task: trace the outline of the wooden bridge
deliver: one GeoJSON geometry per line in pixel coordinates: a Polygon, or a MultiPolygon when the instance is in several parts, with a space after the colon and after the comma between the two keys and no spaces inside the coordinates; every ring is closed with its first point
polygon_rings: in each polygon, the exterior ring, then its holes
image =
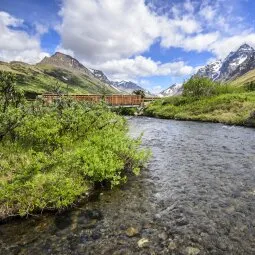
{"type": "MultiPolygon", "coordinates": [[[[64,97],[72,98],[73,99],[78,101],[82,101],[96,103],[103,101],[107,104],[111,106],[124,106],[128,107],[135,106],[143,106],[145,101],[146,102],[151,101],[157,99],[152,97],[148,98],[143,98],[139,95],[64,95],[64,97]]],[[[56,94],[43,94],[42,97],[46,102],[50,103],[59,98],[60,98],[60,95],[56,94]]]]}

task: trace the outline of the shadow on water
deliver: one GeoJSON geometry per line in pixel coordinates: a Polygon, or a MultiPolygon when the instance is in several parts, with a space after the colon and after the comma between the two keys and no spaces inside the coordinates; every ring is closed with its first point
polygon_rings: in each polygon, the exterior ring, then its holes
{"type": "Polygon", "coordinates": [[[118,189],[110,190],[104,190],[88,203],[81,205],[77,208],[59,215],[44,215],[38,218],[14,221],[0,226],[0,254],[126,254],[185,254],[189,255],[204,254],[255,254],[255,141],[255,130],[239,127],[228,127],[218,124],[183,122],[145,118],[131,118],[129,122],[131,127],[130,134],[135,137],[144,131],[143,146],[152,148],[153,156],[148,166],[139,177],[131,177],[127,184],[118,189]]]}

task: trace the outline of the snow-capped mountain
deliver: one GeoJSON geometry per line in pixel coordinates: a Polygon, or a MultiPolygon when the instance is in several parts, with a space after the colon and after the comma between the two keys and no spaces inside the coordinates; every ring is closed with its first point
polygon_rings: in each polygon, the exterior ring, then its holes
{"type": "Polygon", "coordinates": [[[222,60],[218,60],[205,66],[198,70],[197,75],[200,76],[204,77],[208,77],[214,80],[217,80],[220,76],[220,70],[222,66],[222,60]]]}
{"type": "Polygon", "coordinates": [[[98,79],[104,83],[109,85],[111,87],[119,92],[125,92],[123,91],[113,84],[113,82],[109,80],[107,76],[100,70],[92,69],[91,68],[89,69],[90,71],[94,76],[94,77],[98,79]]]}
{"type": "Polygon", "coordinates": [[[247,44],[243,44],[236,52],[231,52],[222,64],[222,67],[221,67],[219,80],[232,80],[242,75],[255,68],[255,50],[247,44]]]}
{"type": "Polygon", "coordinates": [[[94,76],[98,79],[105,83],[111,84],[111,82],[108,78],[102,71],[93,69],[89,68],[91,69],[89,69],[94,76]]]}
{"type": "Polygon", "coordinates": [[[95,77],[101,81],[105,83],[110,85],[113,88],[119,91],[120,92],[125,93],[132,94],[134,90],[142,90],[146,92],[144,93],[150,94],[150,92],[141,87],[135,83],[130,81],[110,81],[108,78],[101,70],[89,69],[94,76],[95,77]]]}
{"type": "Polygon", "coordinates": [[[182,94],[183,89],[183,85],[181,84],[174,84],[172,85],[168,88],[167,89],[162,91],[163,92],[160,92],[159,96],[163,97],[168,96],[173,96],[182,94]]]}
{"type": "Polygon", "coordinates": [[[199,70],[196,75],[211,78],[212,80],[219,81],[225,81],[232,80],[242,75],[255,68],[255,51],[252,47],[247,44],[242,44],[244,45],[240,46],[238,50],[234,52],[231,52],[223,61],[219,60],[204,67],[200,69],[199,70]]]}
{"type": "Polygon", "coordinates": [[[135,83],[130,81],[119,81],[121,82],[116,81],[111,83],[113,84],[111,85],[113,85],[117,88],[118,88],[123,91],[130,94],[135,90],[142,90],[146,92],[147,92],[146,90],[135,83]]]}

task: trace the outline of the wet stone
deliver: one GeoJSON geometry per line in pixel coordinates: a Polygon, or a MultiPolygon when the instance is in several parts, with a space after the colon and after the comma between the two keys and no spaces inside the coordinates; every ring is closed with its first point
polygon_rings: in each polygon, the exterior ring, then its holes
{"type": "Polygon", "coordinates": [[[164,232],[163,232],[158,235],[159,239],[164,240],[166,240],[168,237],[166,233],[164,232]]]}
{"type": "Polygon", "coordinates": [[[177,246],[175,242],[171,241],[168,245],[168,249],[170,250],[174,250],[178,247],[177,246]]]}
{"type": "Polygon", "coordinates": [[[188,255],[198,255],[200,253],[200,249],[199,249],[195,247],[188,247],[185,249],[185,253],[188,255]]]}
{"type": "Polygon", "coordinates": [[[128,237],[133,237],[138,235],[139,233],[138,229],[133,227],[129,227],[126,231],[127,232],[125,232],[128,237]]]}
{"type": "Polygon", "coordinates": [[[145,238],[140,239],[137,243],[138,247],[141,248],[145,248],[149,246],[149,240],[145,238]]]}

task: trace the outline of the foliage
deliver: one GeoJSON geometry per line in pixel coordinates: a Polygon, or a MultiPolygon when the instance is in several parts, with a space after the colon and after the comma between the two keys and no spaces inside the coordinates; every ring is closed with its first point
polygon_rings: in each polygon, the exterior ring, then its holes
{"type": "Polygon", "coordinates": [[[52,92],[56,90],[56,84],[58,84],[59,90],[65,93],[74,94],[102,94],[102,91],[106,91],[107,94],[118,93],[117,91],[104,84],[97,79],[92,76],[86,75],[82,72],[78,72],[72,69],[68,70],[63,68],[57,68],[51,65],[43,65],[39,64],[34,66],[19,62],[10,63],[6,63],[2,62],[0,65],[0,70],[9,71],[16,74],[16,82],[18,87],[21,88],[26,92],[41,93],[52,92]]]}
{"type": "Polygon", "coordinates": [[[137,112],[138,111],[137,107],[116,107],[118,108],[113,108],[113,112],[114,112],[120,115],[129,116],[134,116],[137,112]]]}
{"type": "Polygon", "coordinates": [[[245,86],[245,90],[248,91],[255,91],[255,81],[252,81],[247,83],[243,86],[245,86]]]}
{"type": "Polygon", "coordinates": [[[194,76],[184,84],[184,91],[183,96],[176,96],[162,99],[150,104],[143,113],[148,116],[155,116],[165,118],[169,118],[185,120],[195,120],[219,122],[230,124],[245,125],[251,123],[249,115],[255,110],[255,101],[254,86],[253,82],[247,84],[243,86],[235,86],[231,83],[220,84],[203,77],[194,76]]]}
{"type": "Polygon", "coordinates": [[[218,83],[213,82],[211,79],[204,77],[194,76],[185,83],[184,83],[183,87],[184,86],[183,94],[184,96],[198,98],[212,96],[216,94],[218,83]]]}
{"type": "MultiPolygon", "coordinates": [[[[4,82],[0,82],[1,92],[7,83],[13,93],[8,94],[8,107],[4,108],[5,99],[1,100],[1,126],[0,131],[4,134],[0,143],[0,219],[13,215],[23,215],[30,214],[35,211],[47,209],[61,209],[73,204],[86,193],[95,182],[109,181],[112,186],[117,185],[126,180],[127,170],[132,170],[136,175],[148,157],[148,152],[139,149],[140,139],[135,140],[128,137],[126,122],[124,118],[113,113],[104,104],[93,105],[75,102],[68,99],[61,98],[48,106],[40,100],[27,104],[21,100],[17,105],[16,91],[14,85],[15,77],[8,74],[2,74],[1,78],[4,82]],[[7,123],[13,123],[12,127],[7,123]]],[[[1,99],[5,94],[1,93],[1,99]]]]}
{"type": "Polygon", "coordinates": [[[134,89],[133,94],[138,95],[139,95],[143,98],[145,98],[145,91],[141,90],[135,90],[134,89]]]}
{"type": "Polygon", "coordinates": [[[158,100],[149,105],[145,110],[145,115],[150,116],[154,116],[164,118],[176,119],[185,120],[196,120],[205,121],[220,122],[230,124],[245,125],[250,115],[250,113],[254,111],[255,107],[255,92],[246,93],[236,93],[222,94],[211,97],[204,97],[199,99],[181,96],[179,96],[158,100]]]}

